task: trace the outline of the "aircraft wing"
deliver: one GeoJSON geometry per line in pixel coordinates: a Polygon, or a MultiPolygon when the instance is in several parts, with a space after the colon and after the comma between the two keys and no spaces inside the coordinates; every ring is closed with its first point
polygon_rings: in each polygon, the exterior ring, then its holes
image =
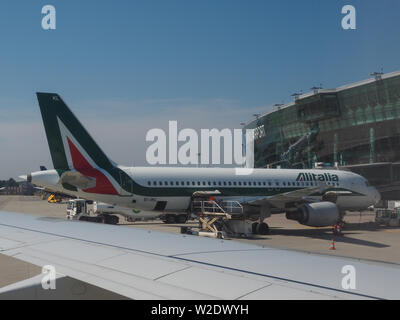
{"type": "Polygon", "coordinates": [[[254,199],[247,202],[248,204],[259,205],[271,205],[280,208],[284,208],[286,203],[290,203],[297,202],[301,201],[308,197],[317,192],[321,193],[325,191],[329,186],[325,184],[319,184],[318,186],[314,186],[306,188],[299,189],[283,193],[279,193],[275,195],[269,196],[262,198],[259,197],[254,199]]]}
{"type": "MultiPolygon", "coordinates": [[[[0,212],[0,253],[40,266],[53,265],[59,275],[64,275],[124,296],[136,299],[331,299],[400,298],[400,266],[388,264],[270,248],[236,242],[136,229],[122,226],[115,226],[5,212],[0,212]],[[349,265],[353,266],[356,273],[356,289],[344,289],[341,284],[346,275],[342,273],[343,267],[349,265]]],[[[0,299],[15,287],[11,285],[0,290],[0,299]]]]}
{"type": "Polygon", "coordinates": [[[1,191],[6,189],[6,187],[1,187],[0,190],[1,191]]]}

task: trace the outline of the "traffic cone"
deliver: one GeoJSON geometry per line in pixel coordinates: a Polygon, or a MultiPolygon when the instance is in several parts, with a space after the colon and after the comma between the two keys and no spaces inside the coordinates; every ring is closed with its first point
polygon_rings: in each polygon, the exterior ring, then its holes
{"type": "Polygon", "coordinates": [[[329,250],[336,250],[335,247],[334,240],[332,240],[330,244],[329,250]]]}

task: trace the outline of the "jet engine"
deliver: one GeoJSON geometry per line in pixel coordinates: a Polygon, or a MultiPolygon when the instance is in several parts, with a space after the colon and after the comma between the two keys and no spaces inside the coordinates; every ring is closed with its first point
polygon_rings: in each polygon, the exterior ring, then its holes
{"type": "Polygon", "coordinates": [[[334,203],[326,201],[322,201],[324,202],[319,202],[306,204],[302,204],[298,209],[294,211],[290,211],[286,212],[286,218],[292,220],[297,220],[300,224],[314,227],[318,227],[331,226],[337,223],[340,216],[338,208],[334,203]]]}

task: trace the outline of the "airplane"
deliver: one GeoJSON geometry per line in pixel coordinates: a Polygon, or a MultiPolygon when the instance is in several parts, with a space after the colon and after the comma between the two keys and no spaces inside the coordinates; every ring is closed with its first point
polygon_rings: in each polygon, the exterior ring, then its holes
{"type": "Polygon", "coordinates": [[[351,172],[338,170],[254,169],[250,175],[236,175],[236,168],[145,167],[128,167],[119,165],[112,161],[97,144],[58,94],[37,92],[37,96],[54,168],[55,169],[33,172],[27,175],[27,180],[37,185],[78,197],[135,209],[165,212],[186,212],[190,206],[193,194],[197,192],[206,192],[215,193],[215,200],[236,201],[242,206],[244,216],[248,217],[255,216],[260,218],[255,232],[266,234],[269,226],[263,221],[273,213],[286,212],[286,217],[305,225],[318,227],[331,226],[339,221],[345,210],[361,210],[377,203],[380,199],[380,194],[364,177],[351,172]]]}
{"type": "Polygon", "coordinates": [[[0,242],[1,254],[42,267],[42,272],[30,278],[0,288],[0,300],[11,299],[136,299],[223,300],[298,299],[317,300],[324,299],[400,299],[400,266],[393,264],[267,247],[245,243],[124,227],[76,221],[10,212],[0,211],[0,242]]]}
{"type": "MultiPolygon", "coordinates": [[[[85,299],[104,298],[161,299],[180,299],[189,300],[212,299],[240,300],[253,299],[400,299],[400,268],[394,265],[371,261],[265,247],[244,243],[145,230],[116,226],[73,221],[0,211],[0,246],[2,254],[43,267],[44,273],[22,281],[0,288],[0,299],[85,299]],[[50,290],[53,279],[56,284],[56,290],[50,290]]],[[[38,175],[45,184],[67,183],[82,186],[82,175],[100,180],[99,185],[78,187],[76,192],[87,193],[115,198],[114,193],[109,194],[109,188],[114,187],[125,200],[124,183],[119,187],[108,180],[110,176],[116,179],[102,162],[105,158],[95,160],[102,164],[92,168],[79,166],[82,162],[75,162],[76,167],[65,170],[59,167],[57,161],[63,160],[64,149],[59,145],[52,155],[59,176],[55,180],[51,170],[38,175]],[[78,179],[62,180],[63,174],[73,171],[78,179]]],[[[70,135],[68,139],[86,147],[92,145],[93,141],[70,135]]],[[[81,149],[85,156],[102,155],[95,144],[97,151],[81,149]]],[[[348,185],[356,184],[358,176],[348,176],[348,185]]],[[[311,178],[300,171],[301,181],[306,182],[311,178]]],[[[135,192],[126,199],[135,200],[140,198],[135,192]]],[[[68,109],[63,108],[62,119],[69,114],[68,109]]],[[[58,95],[51,95],[50,99],[57,102],[58,95]]],[[[300,190],[310,189],[314,186],[304,185],[300,190]]],[[[117,173],[126,172],[116,165],[117,173]]],[[[49,139],[50,146],[58,146],[52,144],[54,136],[49,139]]],[[[331,172],[331,180],[338,183],[331,172]]],[[[218,178],[226,177],[224,171],[218,178]]],[[[250,187],[249,192],[254,197],[254,192],[250,187]]],[[[31,179],[36,178],[37,174],[31,174],[31,179]]],[[[157,177],[158,171],[150,177],[157,177]]],[[[68,126],[75,132],[76,127],[68,126]]],[[[275,195],[282,196],[282,192],[275,195]]]]}

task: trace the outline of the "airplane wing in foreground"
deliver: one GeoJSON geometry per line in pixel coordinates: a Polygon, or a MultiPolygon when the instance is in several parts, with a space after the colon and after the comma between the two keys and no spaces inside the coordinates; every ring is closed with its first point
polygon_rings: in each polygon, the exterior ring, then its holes
{"type": "MultiPolygon", "coordinates": [[[[143,230],[120,226],[115,226],[34,216],[0,211],[0,253],[40,266],[51,265],[55,267],[57,274],[70,277],[129,298],[138,299],[331,299],[400,298],[400,268],[395,265],[263,247],[231,241],[143,230]],[[341,284],[346,274],[342,273],[343,267],[352,265],[356,273],[356,289],[344,289],[341,284]]],[[[0,299],[5,297],[15,286],[11,285],[0,289],[0,299]]]]}

